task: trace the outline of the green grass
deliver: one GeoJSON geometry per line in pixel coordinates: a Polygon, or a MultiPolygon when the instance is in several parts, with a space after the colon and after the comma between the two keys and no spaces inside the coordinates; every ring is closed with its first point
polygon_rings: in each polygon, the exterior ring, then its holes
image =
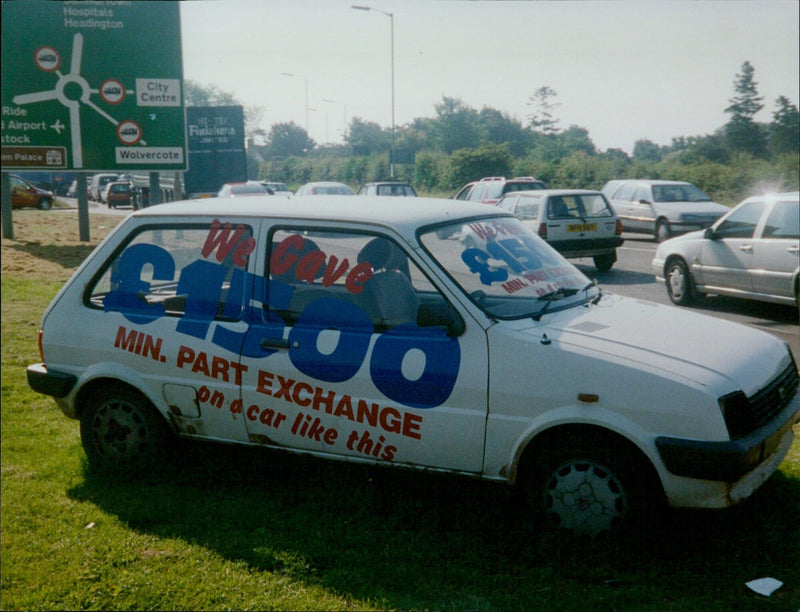
{"type": "MultiPolygon", "coordinates": [[[[76,422],[63,417],[51,399],[31,392],[25,380],[24,366],[38,360],[36,341],[39,317],[70,271],[55,276],[6,269],[6,252],[15,248],[45,268],[58,258],[43,252],[42,240],[4,241],[2,287],[2,359],[0,565],[0,607],[5,610],[123,609],[420,610],[796,610],[800,609],[800,444],[797,440],[779,472],[750,500],[725,512],[677,511],[645,535],[590,544],[541,533],[528,523],[510,489],[469,480],[322,461],[258,449],[180,442],[173,461],[145,478],[128,479],[88,472],[76,422]],[[785,583],[769,598],[759,597],[744,587],[747,581],[769,575],[785,583]]],[[[61,254],[90,247],[61,244],[61,254]]]]}

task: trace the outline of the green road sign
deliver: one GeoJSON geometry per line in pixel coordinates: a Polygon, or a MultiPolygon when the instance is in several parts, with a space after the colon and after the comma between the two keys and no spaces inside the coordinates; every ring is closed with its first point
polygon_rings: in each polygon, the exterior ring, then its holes
{"type": "Polygon", "coordinates": [[[2,66],[2,169],[43,169],[159,171],[186,169],[187,155],[184,106],[179,3],[174,1],[148,2],[14,0],[3,3],[2,66]]]}

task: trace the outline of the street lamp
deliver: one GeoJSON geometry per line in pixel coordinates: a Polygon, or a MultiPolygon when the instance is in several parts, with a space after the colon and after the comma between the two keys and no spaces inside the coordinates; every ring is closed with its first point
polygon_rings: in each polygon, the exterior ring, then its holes
{"type": "Polygon", "coordinates": [[[351,5],[351,8],[364,11],[377,11],[389,17],[390,21],[391,59],[391,112],[392,116],[391,137],[390,169],[390,173],[392,180],[394,177],[394,155],[395,133],[395,88],[394,65],[394,38],[393,13],[381,10],[373,7],[360,5],[351,5]]]}
{"type": "Polygon", "coordinates": [[[308,101],[308,81],[307,77],[298,74],[282,72],[281,74],[282,76],[303,78],[305,86],[305,129],[308,136],[309,129],[308,114],[309,110],[308,101]]]}

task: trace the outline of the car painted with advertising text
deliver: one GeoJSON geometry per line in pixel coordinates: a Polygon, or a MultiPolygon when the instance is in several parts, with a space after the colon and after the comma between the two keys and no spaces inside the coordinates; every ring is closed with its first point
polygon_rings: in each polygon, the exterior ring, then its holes
{"type": "Polygon", "coordinates": [[[498,200],[497,207],[510,211],[566,258],[578,258],[591,257],[599,271],[609,271],[617,260],[616,249],[623,244],[621,222],[601,192],[588,190],[561,190],[510,192],[498,200]]]}
{"type": "Polygon", "coordinates": [[[709,293],[784,304],[800,306],[800,192],[759,195],[745,199],[710,228],[667,240],[658,246],[652,264],[656,280],[666,285],[668,295],[673,302],[680,305],[689,305],[697,298],[709,293]]]}
{"type": "Polygon", "coordinates": [[[611,203],[621,220],[625,231],[651,234],[659,243],[674,235],[707,228],[730,209],[725,206],[715,202],[706,194],[693,184],[682,181],[656,180],[613,180],[606,183],[601,190],[611,203]]]}
{"type": "Polygon", "coordinates": [[[132,213],[95,249],[55,297],[41,318],[40,362],[27,368],[31,388],[53,397],[65,415],[80,420],[81,439],[91,466],[143,469],[162,458],[173,435],[282,449],[332,459],[454,473],[520,486],[529,516],[538,524],[593,535],[640,520],[660,505],[723,508],[750,496],[778,467],[793,441],[792,425],[800,419],[797,367],[786,344],[765,332],[684,310],[606,293],[515,217],[495,207],[447,200],[405,198],[402,206],[386,207],[382,198],[335,196],[294,197],[288,208],[282,198],[269,196],[170,203],[132,213]],[[487,237],[479,246],[466,246],[454,237],[467,229],[487,237]]]}

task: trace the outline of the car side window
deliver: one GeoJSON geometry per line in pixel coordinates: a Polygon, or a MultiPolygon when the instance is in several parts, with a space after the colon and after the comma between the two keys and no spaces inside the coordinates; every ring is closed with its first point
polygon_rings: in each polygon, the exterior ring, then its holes
{"type": "Polygon", "coordinates": [[[800,239],[800,208],[797,202],[787,201],[779,201],[775,205],[770,213],[762,232],[762,238],[771,238],[800,239]]]}
{"type": "Polygon", "coordinates": [[[424,324],[419,317],[432,308],[445,308],[446,301],[397,243],[383,236],[337,231],[286,228],[274,231],[270,239],[268,300],[266,306],[288,325],[320,325],[337,329],[347,327],[382,332],[399,326],[424,324]],[[273,296],[284,295],[283,304],[273,296]]]}
{"type": "Polygon", "coordinates": [[[243,225],[234,226],[214,221],[213,224],[180,224],[144,227],[134,233],[114,254],[89,284],[83,300],[88,307],[148,318],[163,316],[181,316],[188,314],[197,319],[240,320],[243,308],[243,291],[248,258],[253,242],[252,229],[243,225]]]}
{"type": "Polygon", "coordinates": [[[631,200],[638,202],[643,201],[652,202],[654,198],[651,196],[649,187],[645,185],[641,185],[637,187],[635,192],[631,200]]]}
{"type": "Polygon", "coordinates": [[[629,201],[633,200],[633,196],[636,186],[634,183],[626,183],[614,193],[613,198],[618,200],[629,201]]]}
{"type": "Polygon", "coordinates": [[[716,235],[721,238],[752,238],[756,227],[765,207],[764,201],[754,201],[742,206],[728,216],[715,230],[716,235]]]}
{"type": "Polygon", "coordinates": [[[483,195],[485,188],[485,184],[477,183],[473,188],[468,197],[469,200],[474,201],[479,201],[483,199],[483,195]]]}

